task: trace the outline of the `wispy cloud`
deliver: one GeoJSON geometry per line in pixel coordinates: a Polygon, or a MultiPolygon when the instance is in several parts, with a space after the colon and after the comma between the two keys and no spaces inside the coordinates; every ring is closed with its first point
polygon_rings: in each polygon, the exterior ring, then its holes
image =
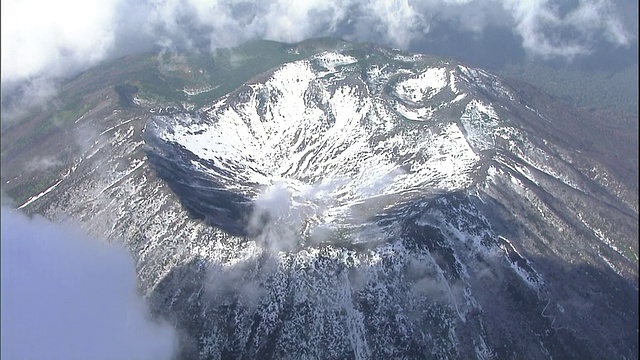
{"type": "Polygon", "coordinates": [[[42,75],[17,83],[10,81],[10,84],[2,83],[2,90],[11,90],[7,93],[3,93],[2,116],[2,121],[3,125],[12,123],[17,119],[19,119],[30,112],[37,109],[45,109],[53,105],[51,102],[55,97],[57,90],[56,81],[48,75],[42,75]]]}
{"type": "Polygon", "coordinates": [[[150,48],[155,45],[171,47],[200,47],[205,44],[213,48],[233,45],[248,39],[262,38],[283,41],[296,41],[319,36],[337,36],[352,40],[381,42],[387,45],[409,49],[415,41],[430,37],[433,29],[443,24],[460,31],[481,34],[489,26],[510,28],[522,41],[521,47],[533,56],[571,58],[590,53],[598,43],[626,46],[637,41],[638,17],[628,16],[629,9],[637,11],[637,3],[626,1],[598,0],[561,1],[541,0],[369,0],[361,1],[351,0],[307,1],[282,0],[267,2],[251,0],[202,1],[198,0],[150,0],[139,2],[120,0],[95,1],[62,0],[54,2],[38,0],[8,0],[2,2],[2,83],[28,79],[38,76],[59,76],[79,71],[104,59],[150,48]]]}
{"type": "Polygon", "coordinates": [[[174,330],[168,324],[161,324],[151,319],[146,303],[136,292],[136,276],[132,260],[124,248],[99,242],[77,231],[50,222],[40,217],[29,218],[4,206],[2,210],[1,263],[2,310],[1,355],[3,359],[171,359],[177,343],[174,330]]]}
{"type": "Polygon", "coordinates": [[[603,0],[583,0],[576,2],[572,7],[569,2],[530,0],[523,1],[517,0],[505,0],[503,6],[511,14],[515,31],[522,37],[523,47],[529,52],[546,57],[573,57],[590,53],[598,41],[606,41],[616,45],[627,45],[632,41],[636,40],[637,24],[624,23],[624,17],[616,7],[614,2],[603,0]],[[635,25],[636,31],[632,30],[635,25]]]}

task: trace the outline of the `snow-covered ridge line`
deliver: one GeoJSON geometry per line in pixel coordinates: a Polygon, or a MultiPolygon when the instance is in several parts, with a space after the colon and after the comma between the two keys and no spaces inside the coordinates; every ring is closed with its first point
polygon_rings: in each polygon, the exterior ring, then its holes
{"type": "Polygon", "coordinates": [[[358,61],[355,57],[343,54],[339,52],[333,51],[327,51],[311,57],[311,62],[317,62],[331,72],[335,72],[337,67],[356,63],[358,61]]]}
{"type": "Polygon", "coordinates": [[[62,178],[46,189],[40,193],[36,195],[31,197],[24,203],[17,208],[21,209],[29,205],[35,201],[46,195],[56,188],[64,179],[65,178],[62,178]]]}
{"type": "Polygon", "coordinates": [[[532,268],[528,259],[521,255],[511,241],[502,236],[498,236],[500,248],[504,251],[507,259],[511,266],[524,282],[539,292],[544,284],[539,274],[532,268]]]}
{"type": "Polygon", "coordinates": [[[208,92],[217,89],[220,85],[210,85],[206,86],[188,88],[186,86],[182,91],[188,96],[193,96],[208,92]]]}

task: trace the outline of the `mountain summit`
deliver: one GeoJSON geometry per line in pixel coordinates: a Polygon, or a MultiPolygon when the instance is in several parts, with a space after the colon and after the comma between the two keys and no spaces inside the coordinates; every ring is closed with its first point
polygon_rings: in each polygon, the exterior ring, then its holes
{"type": "MultiPolygon", "coordinates": [[[[32,122],[27,121],[8,129],[16,135],[5,153],[47,159],[46,144],[72,139],[77,145],[49,168],[20,167],[11,156],[11,174],[2,171],[3,186],[13,195],[29,192],[18,207],[56,219],[71,219],[92,233],[127,244],[137,263],[140,287],[157,316],[167,319],[181,331],[181,358],[531,358],[637,358],[638,300],[638,230],[637,161],[627,161],[616,152],[634,144],[615,144],[618,128],[529,87],[453,61],[370,46],[324,40],[291,45],[270,43],[229,54],[228,73],[252,73],[222,96],[210,95],[239,79],[222,83],[209,64],[175,56],[150,70],[143,64],[127,76],[141,80],[93,86],[84,96],[82,114],[40,137],[41,143],[25,148],[20,138],[34,139],[32,122]],[[247,68],[266,47],[285,62],[261,73],[247,68]],[[179,100],[162,97],[145,87],[154,71],[169,89],[184,91],[179,100]],[[48,184],[33,192],[35,179],[48,184]]],[[[69,81],[66,90],[86,86],[107,67],[69,81]]],[[[221,57],[208,60],[219,65],[221,57]]]]}

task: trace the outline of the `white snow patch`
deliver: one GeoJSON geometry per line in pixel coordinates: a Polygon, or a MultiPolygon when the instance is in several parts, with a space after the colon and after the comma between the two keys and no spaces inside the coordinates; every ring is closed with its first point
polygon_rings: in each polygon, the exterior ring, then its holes
{"type": "Polygon", "coordinates": [[[467,134],[467,138],[475,148],[482,151],[495,147],[495,139],[499,132],[506,127],[502,125],[503,123],[491,105],[482,102],[476,99],[472,99],[466,106],[460,120],[467,134]]]}
{"type": "Polygon", "coordinates": [[[424,121],[431,120],[435,111],[435,109],[431,107],[420,107],[411,109],[407,107],[401,103],[395,103],[395,110],[401,115],[410,120],[419,121],[424,121]]]}
{"type": "Polygon", "coordinates": [[[455,94],[459,94],[459,90],[456,85],[457,80],[455,75],[455,71],[453,70],[452,69],[449,73],[449,84],[451,91],[455,94]]]}
{"type": "Polygon", "coordinates": [[[395,91],[401,99],[410,101],[416,103],[432,97],[443,89],[447,84],[447,73],[445,68],[427,68],[427,69],[396,84],[395,91]]]}
{"type": "Polygon", "coordinates": [[[324,67],[329,71],[334,72],[337,67],[352,64],[358,61],[355,57],[350,56],[337,52],[323,52],[313,57],[312,59],[318,61],[319,64],[324,67]]]}

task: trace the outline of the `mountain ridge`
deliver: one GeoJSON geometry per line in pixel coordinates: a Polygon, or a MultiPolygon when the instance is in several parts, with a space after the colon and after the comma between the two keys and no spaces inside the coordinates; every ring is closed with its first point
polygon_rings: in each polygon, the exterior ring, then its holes
{"type": "Polygon", "coordinates": [[[309,56],[262,73],[231,93],[198,109],[137,106],[94,113],[74,120],[75,134],[87,134],[82,152],[52,184],[20,205],[53,219],[72,219],[90,232],[126,243],[136,260],[141,292],[148,298],[157,316],[169,319],[182,333],[181,345],[183,358],[271,357],[434,358],[574,357],[637,356],[637,250],[637,196],[620,169],[593,158],[579,142],[585,132],[564,130],[574,123],[551,100],[534,92],[523,92],[490,73],[452,62],[380,48],[354,49],[349,47],[309,56]],[[388,75],[373,75],[375,62],[389,65],[388,75]],[[278,70],[292,81],[277,85],[278,70]],[[278,116],[294,125],[275,125],[278,116]],[[591,317],[582,316],[585,308],[596,309],[591,317]],[[290,102],[281,94],[294,91],[290,102]]]}

